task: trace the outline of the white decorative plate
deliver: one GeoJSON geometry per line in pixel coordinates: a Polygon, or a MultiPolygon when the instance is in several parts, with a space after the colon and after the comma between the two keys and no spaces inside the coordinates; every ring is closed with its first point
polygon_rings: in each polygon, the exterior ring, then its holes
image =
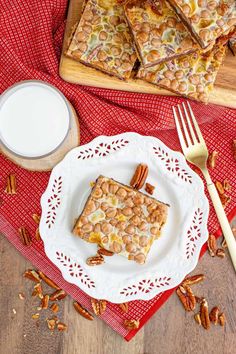
{"type": "Polygon", "coordinates": [[[156,138],[143,136],[133,133],[126,133],[115,136],[100,136],[88,144],[74,149],[53,169],[47,188],[41,199],[42,211],[40,226],[40,233],[44,243],[46,253],[49,258],[60,270],[67,281],[76,285],[92,297],[118,303],[140,299],[149,300],[159,293],[178,285],[188,273],[194,269],[198,261],[200,251],[208,236],[207,223],[209,207],[207,198],[204,194],[204,187],[200,178],[187,164],[182,154],[171,150],[156,138]],[[170,208],[167,223],[163,229],[162,236],[155,241],[144,265],[140,265],[121,256],[106,257],[105,264],[91,267],[86,264],[86,259],[90,256],[95,255],[97,247],[73,235],[71,231],[76,219],[81,212],[91,190],[90,182],[95,181],[100,174],[110,177],[128,185],[137,165],[144,162],[149,166],[148,182],[156,186],[154,197],[169,204],[170,208]]]}

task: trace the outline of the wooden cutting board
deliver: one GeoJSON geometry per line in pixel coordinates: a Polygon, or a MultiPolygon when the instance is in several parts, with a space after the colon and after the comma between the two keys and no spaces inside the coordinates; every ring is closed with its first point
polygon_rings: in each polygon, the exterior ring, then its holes
{"type": "MultiPolygon", "coordinates": [[[[109,89],[114,89],[135,92],[166,95],[175,95],[167,90],[162,89],[138,79],[131,79],[125,82],[114,77],[111,77],[97,70],[85,66],[74,60],[69,58],[62,54],[60,63],[59,72],[62,79],[69,82],[84,85],[104,88],[109,89]]],[[[236,108],[236,59],[229,50],[227,56],[224,61],[224,62],[219,71],[214,89],[210,96],[209,102],[220,105],[236,108]]],[[[83,0],[70,0],[70,3],[68,13],[62,53],[68,48],[72,32],[80,18],[83,0]]]]}

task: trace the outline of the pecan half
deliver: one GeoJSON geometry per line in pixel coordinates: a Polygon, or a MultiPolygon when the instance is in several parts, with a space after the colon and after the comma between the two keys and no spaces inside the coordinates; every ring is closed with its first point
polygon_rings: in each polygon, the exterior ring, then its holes
{"type": "Polygon", "coordinates": [[[50,309],[55,313],[57,313],[59,311],[59,307],[58,304],[54,303],[50,306],[50,309]]]}
{"type": "Polygon", "coordinates": [[[87,265],[92,266],[100,265],[104,263],[104,257],[101,254],[87,258],[86,263],[87,265]]]}
{"type": "Polygon", "coordinates": [[[206,277],[202,274],[197,274],[199,275],[195,275],[185,278],[181,285],[183,285],[183,286],[196,284],[204,280],[205,278],[206,277]]]}
{"type": "Polygon", "coordinates": [[[217,325],[218,321],[219,313],[219,309],[216,305],[215,307],[213,307],[209,315],[210,321],[215,325],[217,325]]]}
{"type": "Polygon", "coordinates": [[[148,183],[146,183],[145,188],[145,190],[148,194],[153,195],[155,188],[154,186],[148,183]]]}
{"type": "Polygon", "coordinates": [[[208,304],[206,300],[207,299],[203,299],[202,303],[201,301],[200,310],[200,314],[202,326],[206,329],[209,329],[210,327],[210,322],[208,310],[208,304]]]}
{"type": "Polygon", "coordinates": [[[220,181],[216,181],[215,184],[217,190],[220,195],[224,194],[225,191],[223,186],[221,182],[220,181]]]}
{"type": "Polygon", "coordinates": [[[6,193],[12,195],[16,194],[16,178],[14,174],[10,174],[7,178],[7,183],[5,191],[6,193]]]}
{"type": "Polygon", "coordinates": [[[49,295],[44,295],[41,301],[41,308],[43,309],[47,309],[48,307],[49,299],[49,295]]]}
{"type": "Polygon", "coordinates": [[[216,239],[214,235],[212,234],[210,234],[208,238],[207,244],[208,246],[208,250],[211,257],[214,257],[216,254],[217,248],[216,239]]]}
{"type": "Polygon", "coordinates": [[[51,301],[60,300],[64,299],[67,295],[65,291],[62,289],[58,289],[60,290],[57,290],[53,293],[51,294],[49,298],[50,300],[51,301]]]}
{"type": "Polygon", "coordinates": [[[88,320],[92,321],[93,319],[94,321],[94,317],[88,312],[88,310],[83,307],[77,302],[73,302],[73,305],[76,311],[82,316],[88,320]]]}
{"type": "Polygon", "coordinates": [[[180,285],[176,291],[177,294],[184,307],[186,311],[193,311],[195,308],[196,304],[196,300],[194,295],[190,287],[186,285],[187,286],[184,286],[180,285]]]}
{"type": "Polygon", "coordinates": [[[218,152],[217,151],[213,151],[213,152],[209,154],[207,163],[209,168],[213,169],[214,167],[215,169],[216,161],[218,156],[218,152]]]}
{"type": "Polygon", "coordinates": [[[23,245],[28,246],[31,244],[31,239],[30,235],[28,231],[25,227],[21,227],[17,230],[19,231],[20,240],[23,245]]]}
{"type": "Polygon", "coordinates": [[[131,330],[134,329],[138,329],[140,325],[140,324],[139,320],[136,320],[132,319],[130,320],[126,320],[124,321],[124,325],[127,329],[131,330]]]}
{"type": "Polygon", "coordinates": [[[40,281],[40,278],[38,272],[34,270],[26,270],[23,275],[23,277],[24,277],[33,281],[37,283],[41,282],[40,281]]]}
{"type": "Polygon", "coordinates": [[[106,304],[107,304],[106,300],[99,300],[92,298],[91,297],[91,302],[94,313],[98,316],[103,314],[105,312],[106,308],[106,304]]]}
{"type": "Polygon", "coordinates": [[[219,320],[220,325],[223,326],[224,326],[226,322],[226,318],[224,313],[222,312],[219,316],[218,318],[219,320]]]}
{"type": "Polygon", "coordinates": [[[60,321],[57,325],[58,332],[59,331],[63,331],[67,330],[67,325],[61,322],[60,321]]]}
{"type": "Polygon", "coordinates": [[[233,139],[232,142],[232,149],[233,157],[236,161],[236,139],[233,139]]]}
{"type": "Polygon", "coordinates": [[[218,248],[216,252],[216,256],[218,256],[220,258],[224,258],[225,257],[225,253],[224,249],[222,249],[218,248]]]}
{"type": "Polygon", "coordinates": [[[194,316],[195,321],[200,325],[201,325],[201,318],[199,313],[196,313],[194,316]]]}
{"type": "Polygon", "coordinates": [[[113,256],[114,254],[114,252],[107,250],[103,248],[99,248],[97,252],[99,255],[106,256],[113,256]]]}
{"type": "Polygon", "coordinates": [[[124,303],[119,304],[119,306],[124,313],[127,313],[128,311],[128,302],[124,303]]]}
{"type": "Polygon", "coordinates": [[[130,184],[133,188],[138,190],[142,188],[145,182],[148,175],[148,166],[145,164],[139,164],[137,167],[135,172],[130,182],[130,184]]]}
{"type": "Polygon", "coordinates": [[[48,285],[52,288],[59,290],[60,290],[60,288],[56,283],[46,276],[43,272],[40,271],[38,272],[41,279],[48,285]]]}
{"type": "Polygon", "coordinates": [[[39,225],[40,221],[40,216],[37,214],[32,214],[32,217],[36,224],[39,225]]]}

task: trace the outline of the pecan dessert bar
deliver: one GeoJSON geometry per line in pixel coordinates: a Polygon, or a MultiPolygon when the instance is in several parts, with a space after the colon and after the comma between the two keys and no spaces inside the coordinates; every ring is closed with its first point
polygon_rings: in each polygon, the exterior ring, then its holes
{"type": "Polygon", "coordinates": [[[218,71],[224,57],[226,49],[225,42],[221,43],[220,40],[212,49],[207,52],[203,52],[199,51],[184,57],[180,58],[148,68],[141,67],[138,72],[137,77],[171,91],[193,99],[207,103],[210,94],[213,89],[213,85],[218,71]]]}
{"type": "Polygon", "coordinates": [[[167,61],[173,58],[196,51],[199,47],[192,38],[190,34],[176,15],[174,11],[166,1],[162,0],[152,0],[148,1],[134,0],[129,0],[124,6],[126,17],[132,32],[138,53],[143,66],[147,67],[155,65],[163,61],[167,61]]]}
{"type": "Polygon", "coordinates": [[[81,215],[74,226],[73,233],[88,242],[95,243],[108,250],[126,257],[129,260],[133,260],[141,264],[145,263],[147,255],[154,240],[160,236],[161,230],[167,219],[168,205],[160,202],[132,188],[122,184],[114,180],[103,176],[99,176],[81,215]]]}
{"type": "Polygon", "coordinates": [[[209,45],[213,44],[217,38],[236,24],[236,4],[235,0],[216,0],[212,1],[208,0],[168,0],[171,5],[172,5],[176,12],[191,32],[193,36],[203,49],[209,45]]]}
{"type": "Polygon", "coordinates": [[[229,47],[235,57],[236,55],[236,37],[229,39],[229,47]]]}
{"type": "Polygon", "coordinates": [[[132,69],[137,58],[135,48],[132,39],[131,34],[125,19],[124,10],[121,4],[116,0],[88,0],[86,4],[79,23],[66,54],[72,58],[79,61],[84,64],[100,70],[110,75],[113,75],[121,79],[129,79],[132,69]]]}

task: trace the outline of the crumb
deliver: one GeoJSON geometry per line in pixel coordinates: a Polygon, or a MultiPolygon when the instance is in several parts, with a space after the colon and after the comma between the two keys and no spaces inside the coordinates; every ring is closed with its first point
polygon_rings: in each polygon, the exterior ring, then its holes
{"type": "Polygon", "coordinates": [[[16,314],[16,310],[14,308],[12,309],[14,316],[16,314]]]}

